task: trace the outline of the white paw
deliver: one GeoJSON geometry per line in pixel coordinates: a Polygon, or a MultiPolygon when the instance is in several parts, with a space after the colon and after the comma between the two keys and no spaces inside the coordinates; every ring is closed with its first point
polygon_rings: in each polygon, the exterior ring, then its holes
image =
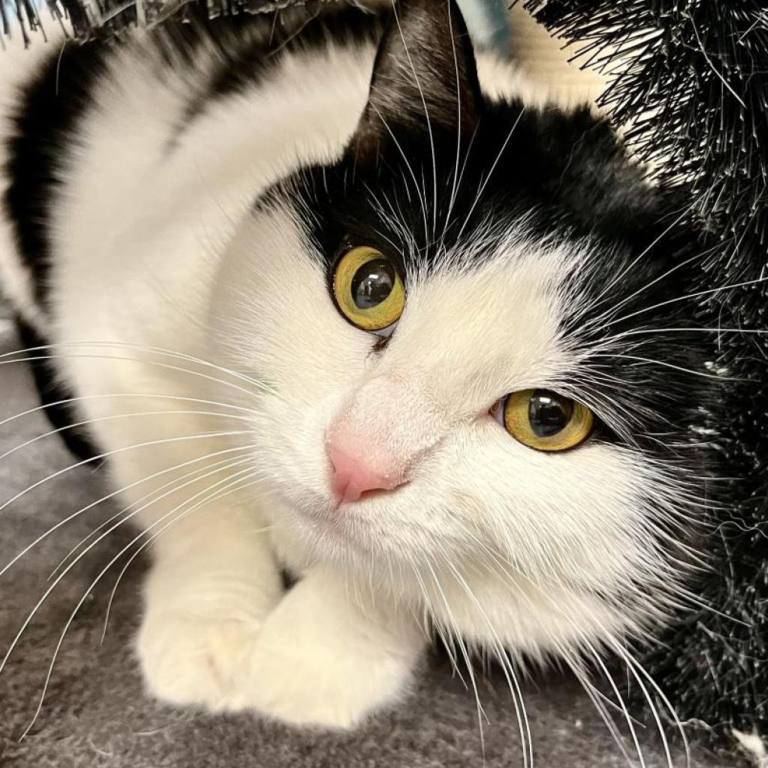
{"type": "Polygon", "coordinates": [[[415,659],[410,653],[392,653],[374,643],[366,649],[351,637],[348,643],[335,633],[328,639],[321,635],[307,637],[288,632],[282,635],[269,631],[259,638],[249,665],[250,689],[237,705],[254,708],[265,715],[295,725],[342,729],[353,728],[375,711],[397,702],[407,694],[415,659]]]}
{"type": "Polygon", "coordinates": [[[255,607],[251,600],[245,613],[237,600],[206,599],[203,591],[195,590],[195,601],[169,590],[164,593],[177,595],[174,600],[152,601],[137,639],[138,654],[148,689],[154,696],[173,704],[202,706],[211,711],[253,710],[291,724],[343,729],[354,727],[373,712],[396,702],[407,693],[414,669],[424,647],[424,638],[412,622],[370,606],[364,611],[350,600],[336,579],[321,572],[310,574],[279,600],[271,594],[255,607]]]}
{"type": "Polygon", "coordinates": [[[405,696],[425,643],[422,633],[410,619],[371,604],[363,606],[351,600],[341,577],[318,569],[310,573],[291,590],[265,619],[249,658],[248,687],[237,706],[253,708],[263,714],[291,724],[343,729],[354,727],[375,711],[395,703],[405,696]]]}
{"type": "Polygon", "coordinates": [[[199,705],[213,711],[229,709],[237,696],[238,681],[242,681],[244,671],[259,628],[256,622],[224,617],[198,616],[188,613],[167,612],[147,615],[138,636],[137,649],[146,684],[151,694],[164,701],[182,705],[199,705]]]}

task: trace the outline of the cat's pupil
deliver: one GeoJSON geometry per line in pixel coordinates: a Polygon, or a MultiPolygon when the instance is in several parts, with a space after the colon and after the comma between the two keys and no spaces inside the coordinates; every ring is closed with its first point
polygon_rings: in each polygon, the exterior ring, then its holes
{"type": "Polygon", "coordinates": [[[545,438],[558,434],[568,425],[573,413],[573,402],[547,390],[535,390],[529,401],[529,421],[532,431],[539,437],[545,438]]]}
{"type": "Polygon", "coordinates": [[[386,259],[374,259],[364,264],[357,270],[351,282],[351,292],[354,303],[360,309],[366,309],[376,306],[385,300],[391,293],[395,284],[395,272],[393,267],[386,259]]]}

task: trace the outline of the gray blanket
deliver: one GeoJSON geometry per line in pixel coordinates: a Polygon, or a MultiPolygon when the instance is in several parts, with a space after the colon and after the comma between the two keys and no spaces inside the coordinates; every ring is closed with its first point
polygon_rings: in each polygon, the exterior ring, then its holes
{"type": "MultiPolygon", "coordinates": [[[[100,570],[131,538],[128,531],[112,536],[67,573],[27,629],[0,678],[0,767],[5,768],[278,768],[446,768],[523,766],[521,740],[511,699],[502,674],[477,668],[479,696],[484,711],[481,735],[475,698],[439,653],[429,659],[417,690],[404,706],[381,715],[353,734],[335,734],[294,730],[250,716],[213,716],[166,707],[144,697],[131,646],[140,606],[140,582],[146,563],[137,559],[120,585],[104,642],[101,638],[107,600],[120,567],[111,570],[95,589],[87,589],[100,570]],[[22,742],[18,739],[33,717],[52,654],[69,614],[85,592],[88,596],[65,637],[38,720],[22,742]]],[[[573,679],[556,677],[527,682],[525,696],[537,768],[593,768],[628,765],[593,707],[573,679]]],[[[75,510],[106,493],[105,471],[82,467],[44,483],[0,512],[0,567],[43,532],[75,510]]],[[[18,562],[0,581],[0,650],[7,648],[28,613],[51,583],[47,577],[69,550],[117,508],[104,503],[62,527],[18,562]]],[[[0,504],[47,475],[75,463],[55,437],[40,440],[0,460],[0,504]]],[[[0,365],[0,420],[36,405],[36,395],[27,371],[15,365],[0,365]]],[[[50,429],[37,412],[0,427],[0,454],[50,429]]],[[[653,734],[641,732],[647,768],[668,765],[653,734]]],[[[694,747],[690,764],[696,768],[721,768],[737,764],[736,759],[716,758],[694,747]]],[[[7,322],[0,319],[0,354],[15,347],[7,322]]],[[[673,748],[674,766],[686,765],[680,747],[673,748]]]]}

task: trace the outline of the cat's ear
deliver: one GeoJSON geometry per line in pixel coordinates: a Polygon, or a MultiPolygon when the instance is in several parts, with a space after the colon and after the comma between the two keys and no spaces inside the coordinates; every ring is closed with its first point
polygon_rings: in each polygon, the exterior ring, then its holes
{"type": "Polygon", "coordinates": [[[369,98],[353,141],[354,151],[358,158],[376,154],[381,144],[405,132],[419,132],[426,136],[429,132],[459,132],[468,139],[472,135],[480,113],[482,98],[477,77],[474,54],[465,23],[454,0],[401,0],[394,5],[391,19],[381,41],[373,70],[369,98]]]}

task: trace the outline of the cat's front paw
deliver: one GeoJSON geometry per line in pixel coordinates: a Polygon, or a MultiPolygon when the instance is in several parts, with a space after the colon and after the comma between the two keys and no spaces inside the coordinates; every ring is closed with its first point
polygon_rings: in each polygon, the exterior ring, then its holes
{"type": "Polygon", "coordinates": [[[238,702],[239,706],[253,708],[265,715],[295,725],[342,729],[354,728],[370,714],[395,703],[406,695],[425,643],[423,632],[407,617],[369,605],[361,606],[351,601],[346,589],[332,573],[312,572],[291,590],[264,622],[250,656],[248,689],[243,691],[245,698],[238,702]]]}
{"type": "Polygon", "coordinates": [[[416,658],[407,654],[392,654],[376,646],[364,648],[343,642],[343,638],[304,637],[290,632],[280,635],[270,632],[270,636],[259,638],[250,665],[251,689],[240,705],[253,708],[262,714],[293,725],[312,726],[334,729],[349,729],[358,725],[370,714],[400,700],[407,693],[416,658]]]}
{"type": "Polygon", "coordinates": [[[178,705],[198,705],[212,711],[230,709],[238,696],[238,692],[259,627],[256,622],[222,616],[196,616],[190,613],[165,612],[146,616],[137,639],[137,650],[146,685],[150,693],[161,700],[178,705]]]}

